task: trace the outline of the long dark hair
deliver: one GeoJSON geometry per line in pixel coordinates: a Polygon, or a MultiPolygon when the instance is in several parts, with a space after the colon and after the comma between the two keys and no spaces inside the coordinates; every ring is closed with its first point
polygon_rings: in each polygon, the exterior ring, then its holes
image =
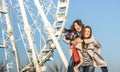
{"type": "MultiPolygon", "coordinates": [[[[90,29],[90,35],[87,39],[91,38],[92,34],[92,28],[89,26],[85,26],[82,32],[81,39],[83,39],[83,40],[87,38],[84,37],[85,31],[85,29],[88,28],[90,29]]],[[[88,45],[86,44],[84,43],[86,42],[82,42],[82,48],[87,48],[88,45]]]]}
{"type": "MultiPolygon", "coordinates": [[[[76,30],[74,26],[75,22],[76,23],[80,26],[81,26],[83,30],[84,25],[80,19],[76,20],[75,20],[71,26],[70,29],[68,29],[64,28],[63,33],[67,33],[65,35],[66,39],[70,40],[74,40],[76,38],[80,36],[78,35],[76,30]]],[[[81,30],[81,32],[82,32],[82,31],[81,30]]]]}
{"type": "Polygon", "coordinates": [[[84,39],[85,39],[84,35],[85,33],[85,29],[88,28],[90,29],[90,35],[87,39],[91,38],[92,34],[92,28],[89,26],[85,26],[82,31],[82,33],[81,38],[84,39]]]}
{"type": "Polygon", "coordinates": [[[72,24],[70,28],[70,30],[75,31],[77,30],[75,28],[74,25],[76,22],[80,27],[81,25],[83,30],[84,26],[84,25],[80,19],[76,19],[78,20],[75,20],[72,24]]]}

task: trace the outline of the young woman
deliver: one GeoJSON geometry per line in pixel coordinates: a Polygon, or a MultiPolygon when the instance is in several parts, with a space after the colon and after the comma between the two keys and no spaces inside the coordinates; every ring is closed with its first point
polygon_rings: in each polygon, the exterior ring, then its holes
{"type": "MultiPolygon", "coordinates": [[[[103,72],[108,72],[107,68],[107,64],[106,63],[100,55],[101,51],[101,46],[99,42],[95,40],[93,41],[95,42],[89,43],[87,44],[83,42],[82,45],[82,51],[83,61],[80,67],[80,72],[94,72],[95,66],[97,66],[101,67],[102,71],[103,72]],[[95,49],[95,48],[97,48],[96,52],[95,49]]],[[[85,28],[84,26],[83,32],[81,37],[83,40],[84,42],[84,39],[88,39],[91,38],[92,34],[92,30],[90,26],[86,26],[85,28]]]]}
{"type": "MultiPolygon", "coordinates": [[[[70,45],[71,46],[70,49],[70,54],[71,58],[69,62],[68,71],[69,72],[74,72],[72,71],[77,72],[78,70],[78,68],[82,62],[82,60],[81,51],[80,53],[82,46],[81,48],[81,44],[83,41],[81,38],[82,29],[84,28],[84,25],[81,20],[77,19],[79,20],[75,20],[69,30],[68,28],[67,31],[68,32],[65,36],[64,38],[64,42],[70,45]],[[77,50],[81,59],[81,61],[79,62],[75,62],[74,59],[75,57],[73,51],[72,52],[73,47],[77,48],[77,50]]],[[[94,41],[94,37],[92,35],[91,38],[87,39],[84,39],[84,42],[87,43],[85,44],[90,43],[94,41]]]]}

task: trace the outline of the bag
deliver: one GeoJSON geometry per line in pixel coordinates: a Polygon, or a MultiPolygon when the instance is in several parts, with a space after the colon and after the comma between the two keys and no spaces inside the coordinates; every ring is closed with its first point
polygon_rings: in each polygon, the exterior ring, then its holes
{"type": "Polygon", "coordinates": [[[78,52],[76,48],[74,47],[72,47],[72,50],[74,58],[74,62],[79,63],[80,61],[80,57],[78,52]]]}

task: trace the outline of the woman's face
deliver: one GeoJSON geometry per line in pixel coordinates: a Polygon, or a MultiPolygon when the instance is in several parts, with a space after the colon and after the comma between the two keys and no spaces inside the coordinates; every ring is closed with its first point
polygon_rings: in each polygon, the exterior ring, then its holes
{"type": "Polygon", "coordinates": [[[87,38],[89,37],[91,33],[90,28],[86,28],[84,33],[84,37],[87,38]]]}
{"type": "Polygon", "coordinates": [[[76,23],[74,23],[74,26],[77,32],[80,32],[82,29],[83,28],[76,23]]]}

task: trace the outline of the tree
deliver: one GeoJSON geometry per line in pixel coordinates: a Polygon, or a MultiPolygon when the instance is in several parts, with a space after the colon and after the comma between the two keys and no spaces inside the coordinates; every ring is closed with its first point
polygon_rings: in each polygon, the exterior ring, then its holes
{"type": "Polygon", "coordinates": [[[47,72],[66,72],[66,70],[64,66],[64,65],[56,63],[51,63],[53,64],[47,64],[47,72]]]}
{"type": "Polygon", "coordinates": [[[3,63],[3,61],[0,61],[0,72],[6,72],[7,71],[6,64],[3,63]]]}

